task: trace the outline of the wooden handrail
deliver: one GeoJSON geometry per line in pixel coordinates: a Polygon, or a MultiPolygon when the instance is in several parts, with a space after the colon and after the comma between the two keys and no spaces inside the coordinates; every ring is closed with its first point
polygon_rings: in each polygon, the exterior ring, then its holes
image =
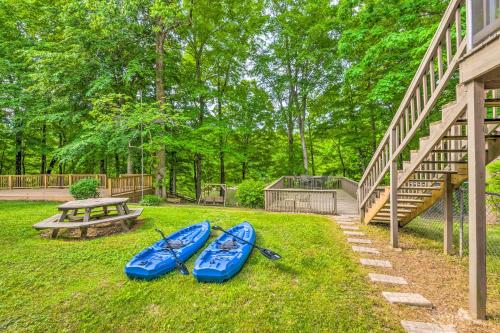
{"type": "Polygon", "coordinates": [[[449,5],[410,85],[397,111],[359,183],[358,190],[360,208],[365,205],[388,171],[390,163],[396,159],[405,149],[435,105],[438,98],[442,93],[447,83],[458,66],[458,60],[466,50],[466,39],[462,37],[462,28],[461,9],[464,4],[464,0],[452,0],[449,5]],[[455,23],[455,31],[456,53],[452,55],[453,49],[451,27],[455,23]],[[395,135],[395,150],[391,153],[389,145],[391,135],[395,135]],[[443,46],[446,53],[446,61],[443,61],[443,46]]]}

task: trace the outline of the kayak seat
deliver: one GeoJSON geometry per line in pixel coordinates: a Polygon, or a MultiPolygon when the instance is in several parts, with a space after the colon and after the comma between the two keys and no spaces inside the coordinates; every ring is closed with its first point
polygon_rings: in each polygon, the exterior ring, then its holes
{"type": "Polygon", "coordinates": [[[222,250],[230,250],[235,249],[239,247],[238,243],[233,239],[232,240],[228,240],[220,244],[219,244],[218,248],[222,250]]]}

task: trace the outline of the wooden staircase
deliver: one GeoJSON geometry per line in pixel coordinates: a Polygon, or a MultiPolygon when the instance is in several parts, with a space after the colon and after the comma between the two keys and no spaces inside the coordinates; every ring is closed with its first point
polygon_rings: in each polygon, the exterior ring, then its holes
{"type": "Polygon", "coordinates": [[[469,311],[474,319],[486,318],[486,185],[485,166],[500,155],[500,117],[497,110],[500,106],[500,5],[497,1],[451,0],[419,67],[398,109],[359,183],[357,194],[361,219],[364,223],[381,222],[390,224],[390,245],[394,248],[399,248],[399,228],[408,224],[442,198],[444,205],[443,228],[443,251],[451,255],[453,246],[453,190],[465,181],[469,182],[469,212],[468,216],[469,260],[469,311]],[[453,102],[442,105],[452,95],[456,95],[453,102]]]}
{"type": "MultiPolygon", "coordinates": [[[[404,161],[402,170],[398,170],[398,218],[400,227],[405,225],[424,212],[444,196],[446,180],[448,176],[454,189],[467,180],[467,136],[460,133],[465,133],[467,123],[463,114],[465,110],[465,102],[454,102],[443,108],[442,120],[430,124],[430,132],[428,136],[419,138],[419,149],[410,151],[410,161],[404,161]]],[[[389,223],[390,213],[390,187],[379,187],[375,193],[376,198],[366,210],[363,222],[367,223],[374,222],[389,223]]],[[[495,108],[491,118],[485,119],[486,153],[488,163],[498,157],[500,152],[500,133],[498,129],[500,118],[496,118],[497,114],[495,108]]],[[[465,99],[463,93],[459,92],[462,100],[465,99]]]]}

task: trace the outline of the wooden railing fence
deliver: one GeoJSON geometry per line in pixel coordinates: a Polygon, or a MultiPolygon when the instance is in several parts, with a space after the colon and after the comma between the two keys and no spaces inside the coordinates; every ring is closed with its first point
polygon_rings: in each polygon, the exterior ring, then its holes
{"type": "Polygon", "coordinates": [[[47,188],[67,188],[77,181],[84,179],[98,179],[101,188],[106,188],[107,184],[107,178],[105,174],[39,174],[37,175],[0,175],[0,189],[24,189],[47,188]]]}
{"type": "Polygon", "coordinates": [[[110,191],[111,196],[123,195],[137,192],[142,190],[151,190],[153,187],[153,179],[152,175],[127,175],[125,176],[121,176],[117,178],[112,178],[108,180],[108,188],[110,191]]]}
{"type": "Polygon", "coordinates": [[[264,192],[265,198],[265,209],[269,211],[286,212],[297,212],[327,214],[336,214],[337,210],[337,190],[342,189],[355,198],[357,193],[358,183],[344,177],[320,176],[283,176],[265,188],[264,192]]]}

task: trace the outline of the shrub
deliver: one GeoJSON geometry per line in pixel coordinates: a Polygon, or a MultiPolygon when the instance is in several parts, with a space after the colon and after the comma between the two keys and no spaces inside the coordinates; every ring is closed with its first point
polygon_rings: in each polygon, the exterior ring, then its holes
{"type": "Polygon", "coordinates": [[[155,195],[145,195],[141,201],[140,202],[141,205],[148,206],[159,206],[162,200],[159,196],[155,195]]]}
{"type": "Polygon", "coordinates": [[[264,190],[265,184],[263,181],[251,180],[245,180],[238,186],[236,194],[237,199],[240,204],[245,207],[256,208],[262,208],[264,205],[264,190]]]}
{"type": "Polygon", "coordinates": [[[83,179],[73,184],[70,188],[70,193],[75,199],[80,200],[99,197],[100,195],[98,188],[100,184],[100,181],[96,179],[83,179]]]}

